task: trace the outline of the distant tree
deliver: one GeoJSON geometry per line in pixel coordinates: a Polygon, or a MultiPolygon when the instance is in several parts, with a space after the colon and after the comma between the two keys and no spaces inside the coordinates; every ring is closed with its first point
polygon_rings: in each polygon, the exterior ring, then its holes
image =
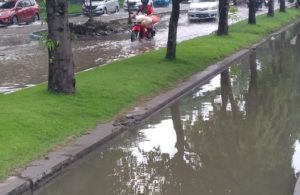
{"type": "Polygon", "coordinates": [[[217,35],[227,35],[228,33],[228,18],[229,4],[229,0],[219,0],[219,21],[218,26],[217,35]]]}
{"type": "Polygon", "coordinates": [[[295,5],[296,8],[298,9],[300,6],[300,0],[296,0],[295,5]]]}
{"type": "Polygon", "coordinates": [[[286,11],[286,7],[285,0],[279,0],[280,6],[279,11],[281,12],[285,12],[286,11]]]}
{"type": "Polygon", "coordinates": [[[169,59],[175,59],[176,55],[176,51],[177,33],[177,29],[179,17],[180,11],[180,4],[181,0],[173,0],[172,5],[171,18],[170,16],[169,29],[168,36],[167,47],[166,58],[169,59]]]}
{"type": "Polygon", "coordinates": [[[92,4],[92,0],[89,0],[89,21],[93,21],[93,13],[92,4]]]}
{"type": "Polygon", "coordinates": [[[257,0],[249,0],[249,6],[248,4],[249,9],[248,22],[248,24],[256,24],[256,14],[255,1],[257,0]]]}
{"type": "Polygon", "coordinates": [[[48,35],[47,42],[49,62],[48,85],[48,91],[67,93],[74,93],[75,89],[74,68],[74,64],[71,46],[70,39],[70,34],[68,21],[67,8],[67,0],[47,0],[46,5],[48,29],[48,35]]]}
{"type": "Polygon", "coordinates": [[[269,0],[268,3],[267,7],[268,5],[268,11],[267,15],[271,17],[275,16],[274,15],[274,0],[269,0]]]}
{"type": "Polygon", "coordinates": [[[132,24],[132,20],[131,11],[129,4],[129,0],[126,0],[128,12],[128,21],[127,22],[128,24],[132,24]]]}

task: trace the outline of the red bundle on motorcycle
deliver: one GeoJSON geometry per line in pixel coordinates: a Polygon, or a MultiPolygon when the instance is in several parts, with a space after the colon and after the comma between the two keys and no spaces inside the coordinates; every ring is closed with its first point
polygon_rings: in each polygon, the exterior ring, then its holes
{"type": "Polygon", "coordinates": [[[152,24],[155,24],[159,22],[160,18],[156,15],[152,15],[151,18],[152,20],[152,24]]]}

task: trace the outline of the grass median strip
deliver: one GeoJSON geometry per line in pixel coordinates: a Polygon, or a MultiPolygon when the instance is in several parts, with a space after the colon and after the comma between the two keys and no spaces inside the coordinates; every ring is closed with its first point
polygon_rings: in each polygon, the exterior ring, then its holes
{"type": "MultiPolygon", "coordinates": [[[[69,0],[67,1],[68,3],[68,13],[71,14],[81,14],[82,12],[82,3],[71,3],[73,2],[69,0]]],[[[41,17],[46,18],[47,13],[46,12],[46,8],[45,1],[43,0],[37,0],[37,2],[39,6],[41,11],[40,12],[41,17]]]]}
{"type": "Polygon", "coordinates": [[[76,76],[77,82],[76,94],[68,96],[46,92],[46,83],[7,95],[0,95],[0,129],[1,133],[0,140],[0,180],[13,173],[16,168],[23,166],[60,144],[64,144],[71,137],[78,136],[97,124],[111,119],[121,111],[133,105],[141,99],[148,98],[172,86],[176,83],[205,68],[210,64],[258,41],[267,34],[290,22],[299,17],[300,10],[288,9],[286,13],[276,13],[274,19],[263,15],[257,17],[257,25],[248,25],[244,20],[230,27],[230,35],[220,37],[213,35],[204,36],[180,43],[177,48],[177,59],[173,61],[164,60],[165,48],[150,52],[124,60],[112,63],[107,66],[80,73],[76,76]]]}

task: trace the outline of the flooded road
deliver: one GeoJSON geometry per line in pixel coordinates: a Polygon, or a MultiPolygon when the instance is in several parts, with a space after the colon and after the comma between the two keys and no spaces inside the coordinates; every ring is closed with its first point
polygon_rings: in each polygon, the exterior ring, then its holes
{"type": "MultiPolygon", "coordinates": [[[[8,93],[20,88],[37,84],[47,80],[48,68],[47,58],[48,58],[47,50],[38,42],[30,39],[29,34],[41,29],[40,22],[29,26],[24,25],[17,27],[10,27],[6,29],[0,29],[0,93],[8,93]]],[[[141,43],[131,43],[130,38],[129,31],[120,35],[116,35],[104,37],[96,37],[72,41],[72,45],[76,71],[80,71],[105,64],[115,60],[123,59],[146,51],[151,50],[165,46],[167,41],[169,16],[164,16],[157,27],[157,34],[154,41],[141,43]]],[[[178,32],[178,41],[181,41],[208,34],[217,29],[217,22],[211,22],[189,23],[186,14],[182,14],[179,21],[178,32]]],[[[247,17],[247,8],[240,7],[239,18],[242,19],[247,17]]]]}
{"type": "Polygon", "coordinates": [[[296,181],[296,173],[300,171],[300,114],[300,82],[299,78],[300,70],[300,58],[299,54],[300,46],[300,25],[273,38],[242,59],[232,64],[230,68],[217,75],[204,85],[198,87],[169,107],[165,109],[134,130],[130,130],[103,146],[94,151],[87,156],[71,166],[59,177],[35,194],[36,195],[157,195],[223,195],[227,194],[236,195],[291,195],[296,181]]]}

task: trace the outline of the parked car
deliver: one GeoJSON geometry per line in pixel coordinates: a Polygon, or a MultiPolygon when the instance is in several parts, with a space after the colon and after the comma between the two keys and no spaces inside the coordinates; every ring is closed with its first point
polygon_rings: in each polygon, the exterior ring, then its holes
{"type": "Polygon", "coordinates": [[[7,1],[3,3],[0,7],[0,24],[9,25],[9,24],[13,24],[15,25],[23,22],[30,23],[28,22],[33,22],[40,19],[40,10],[38,4],[34,1],[36,0],[10,0],[12,1],[7,1]]]}
{"type": "Polygon", "coordinates": [[[85,15],[89,15],[90,11],[91,11],[93,15],[100,15],[104,14],[113,13],[119,12],[119,4],[118,0],[85,0],[85,1],[83,5],[83,14],[85,15]]]}
{"type": "MultiPolygon", "coordinates": [[[[128,11],[128,7],[130,11],[137,11],[141,5],[142,5],[141,0],[124,0],[124,2],[123,7],[125,11],[128,11]]],[[[153,5],[153,0],[149,0],[149,4],[148,2],[149,5],[153,5]]]]}
{"type": "Polygon", "coordinates": [[[4,4],[6,2],[4,0],[0,0],[0,6],[4,4]]]}
{"type": "Polygon", "coordinates": [[[169,5],[171,2],[171,0],[153,0],[153,6],[156,7],[162,7],[169,6],[169,5]]]}
{"type": "Polygon", "coordinates": [[[188,13],[188,17],[189,21],[199,20],[208,19],[217,19],[219,14],[218,8],[219,4],[219,1],[217,0],[193,0],[190,5],[189,8],[188,13]]]}

